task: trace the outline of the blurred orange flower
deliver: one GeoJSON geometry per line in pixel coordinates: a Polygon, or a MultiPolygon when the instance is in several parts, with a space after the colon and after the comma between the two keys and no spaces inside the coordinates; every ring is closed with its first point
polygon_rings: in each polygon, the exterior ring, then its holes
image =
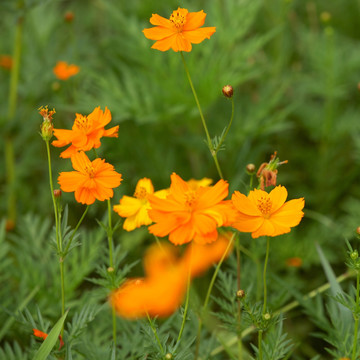
{"type": "Polygon", "coordinates": [[[152,46],[152,48],[162,51],[166,51],[172,48],[175,52],[182,51],[190,52],[192,48],[192,43],[195,44],[201,43],[206,38],[210,38],[212,34],[216,31],[215,27],[202,27],[205,21],[206,14],[202,10],[198,12],[190,12],[186,9],[180,7],[172,13],[169,19],[163,17],[153,13],[149,22],[156,27],[145,29],[143,31],[145,37],[152,40],[157,40],[152,46]]]}
{"type": "Polygon", "coordinates": [[[100,147],[101,143],[100,139],[103,137],[117,137],[119,126],[112,127],[106,131],[104,127],[111,121],[111,113],[106,106],[104,113],[99,106],[94,109],[92,113],[87,116],[77,114],[71,130],[61,129],[54,129],[54,135],[57,139],[52,142],[52,145],[56,147],[62,147],[71,144],[67,149],[59,155],[63,158],[69,158],[78,151],[82,150],[84,151],[88,151],[92,149],[96,149],[100,147]]]}
{"type": "Polygon", "coordinates": [[[288,194],[286,188],[279,185],[269,193],[262,190],[255,189],[246,196],[236,190],[232,196],[232,201],[238,212],[236,221],[231,225],[242,232],[251,232],[254,239],[265,235],[272,237],[290,232],[291,228],[299,224],[304,214],[302,210],[304,206],[304,198],[295,199],[285,202],[288,194]]]}
{"type": "Polygon", "coordinates": [[[125,217],[126,219],[123,224],[123,228],[128,231],[131,231],[144,225],[148,225],[152,223],[152,221],[148,214],[148,209],[150,209],[150,204],[148,200],[148,195],[153,194],[156,196],[166,198],[166,191],[162,190],[158,192],[154,192],[154,188],[150,179],[146,178],[143,178],[138,181],[134,194],[134,197],[125,196],[124,195],[120,201],[120,205],[116,205],[113,207],[114,211],[118,213],[120,217],[125,217]]]}
{"type": "Polygon", "coordinates": [[[113,196],[113,189],[120,185],[122,178],[121,174],[117,173],[114,169],[113,165],[107,163],[103,160],[98,158],[93,161],[90,161],[86,154],[82,150],[81,152],[74,154],[71,158],[72,165],[75,171],[67,172],[61,172],[58,178],[58,182],[62,190],[66,192],[75,192],[75,198],[77,202],[89,205],[94,203],[95,199],[102,201],[109,199],[113,196]]]}
{"type": "MultiPolygon", "coordinates": [[[[44,340],[47,338],[48,334],[41,331],[37,329],[33,329],[33,332],[34,336],[41,338],[44,340]]],[[[64,346],[64,342],[61,335],[59,335],[60,344],[59,349],[59,350],[64,346]]]]}
{"type": "Polygon", "coordinates": [[[187,243],[193,240],[199,244],[210,243],[216,240],[218,235],[217,228],[221,226],[226,225],[234,212],[231,203],[223,200],[228,194],[228,183],[223,180],[218,181],[214,186],[208,187],[200,187],[194,191],[191,186],[179,177],[176,173],[171,174],[171,185],[166,199],[161,199],[153,195],[148,196],[151,208],[148,212],[150,217],[156,224],[149,226],[150,233],[162,237],[169,235],[169,240],[176,245],[187,243]]]}
{"type": "Polygon", "coordinates": [[[10,70],[12,68],[13,62],[12,57],[9,55],[0,55],[0,67],[1,67],[5,69],[10,70]]]}
{"type": "Polygon", "coordinates": [[[197,276],[205,271],[215,263],[221,259],[229,244],[229,234],[220,235],[217,241],[211,244],[201,245],[193,243],[187,248],[183,257],[179,258],[177,255],[177,248],[167,243],[155,244],[148,249],[144,257],[145,277],[129,279],[118,289],[111,294],[109,299],[111,304],[119,315],[125,318],[133,319],[141,317],[150,316],[166,317],[172,314],[181,304],[186,292],[189,267],[191,272],[190,277],[197,276]]]}
{"type": "Polygon", "coordinates": [[[53,71],[56,77],[60,80],[67,80],[71,77],[75,75],[80,71],[79,67],[73,64],[68,64],[67,62],[63,61],[58,61],[56,65],[53,69],[53,71]]]}
{"type": "Polygon", "coordinates": [[[301,267],[302,263],[302,259],[299,257],[291,257],[286,260],[286,265],[290,267],[301,267]]]}

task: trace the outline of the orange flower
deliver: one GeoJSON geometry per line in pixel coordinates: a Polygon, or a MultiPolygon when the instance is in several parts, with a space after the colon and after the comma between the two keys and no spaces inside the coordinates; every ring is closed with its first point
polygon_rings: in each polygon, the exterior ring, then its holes
{"type": "Polygon", "coordinates": [[[86,154],[82,151],[72,156],[71,160],[73,167],[76,171],[66,172],[61,172],[58,178],[58,182],[62,190],[66,192],[75,192],[75,198],[79,203],[90,205],[97,199],[101,201],[107,200],[113,196],[113,189],[120,185],[122,178],[121,174],[117,173],[112,165],[98,158],[93,161],[90,161],[86,154]]]}
{"type": "Polygon", "coordinates": [[[221,259],[229,244],[229,234],[224,235],[220,235],[217,241],[211,244],[201,245],[193,243],[186,251],[182,258],[178,258],[176,248],[169,244],[164,243],[160,245],[155,244],[148,249],[144,258],[145,277],[129,279],[118,289],[111,294],[109,299],[111,304],[119,315],[125,318],[133,319],[147,316],[145,315],[163,317],[171,315],[181,304],[185,295],[187,286],[189,267],[191,271],[190,276],[195,277],[202,273],[221,259]]]}
{"type": "Polygon", "coordinates": [[[156,196],[164,198],[166,197],[166,191],[160,191],[154,193],[154,189],[151,180],[147,178],[143,178],[138,181],[135,191],[134,196],[135,197],[123,196],[120,201],[120,205],[116,205],[113,207],[114,211],[118,213],[122,217],[126,217],[126,220],[124,221],[123,228],[128,231],[131,231],[144,225],[148,225],[152,223],[152,221],[148,214],[148,209],[150,209],[150,204],[148,200],[148,195],[153,194],[156,196]]]}
{"type": "MultiPolygon", "coordinates": [[[[33,329],[33,332],[34,336],[41,338],[44,340],[47,338],[48,334],[45,333],[37,329],[33,329]]],[[[60,350],[64,345],[64,343],[61,335],[59,335],[60,344],[59,349],[60,350]]]]}
{"type": "Polygon", "coordinates": [[[9,55],[0,55],[0,67],[1,67],[5,69],[10,70],[12,68],[13,62],[12,57],[9,55]]]}
{"type": "Polygon", "coordinates": [[[242,232],[251,232],[254,239],[266,235],[272,237],[290,232],[291,228],[299,224],[304,214],[302,210],[304,206],[304,198],[295,199],[285,202],[288,194],[286,188],[279,185],[273,189],[270,193],[260,190],[255,189],[249,193],[248,198],[236,190],[232,196],[232,201],[235,207],[238,211],[237,220],[231,225],[242,232]]]}
{"type": "Polygon", "coordinates": [[[70,66],[67,62],[63,61],[58,61],[56,65],[53,69],[53,71],[56,77],[60,80],[66,80],[71,77],[77,74],[80,70],[81,69],[77,66],[72,64],[70,66]]]}
{"type": "Polygon", "coordinates": [[[176,173],[171,174],[171,185],[166,199],[161,199],[153,195],[148,196],[151,208],[148,213],[150,217],[156,224],[150,226],[149,230],[152,234],[163,237],[169,235],[169,240],[176,245],[187,243],[193,240],[199,244],[210,243],[216,240],[218,235],[217,228],[226,224],[231,216],[233,210],[230,203],[222,200],[228,195],[228,183],[223,180],[218,181],[213,187],[201,187],[194,191],[190,185],[180,178],[176,173]]]}
{"type": "Polygon", "coordinates": [[[192,43],[197,44],[202,42],[205,38],[209,38],[216,31],[216,27],[207,27],[201,28],[205,21],[206,14],[202,10],[198,12],[188,12],[188,9],[179,8],[171,14],[170,19],[167,19],[156,14],[151,14],[150,23],[156,27],[142,30],[146,38],[153,40],[157,40],[152,46],[153,49],[157,49],[161,51],[166,51],[172,48],[175,52],[182,51],[190,52],[192,48],[192,43]]]}
{"type": "Polygon", "coordinates": [[[87,116],[76,114],[76,118],[72,127],[72,130],[60,129],[54,129],[54,135],[57,139],[52,142],[52,146],[59,147],[65,146],[71,143],[70,147],[59,155],[63,158],[70,158],[75,153],[80,150],[87,151],[91,150],[93,148],[99,148],[101,144],[100,139],[103,137],[117,137],[119,125],[106,130],[104,128],[111,120],[111,112],[105,107],[104,113],[99,106],[94,109],[92,113],[87,116]]]}
{"type": "Polygon", "coordinates": [[[290,267],[301,267],[302,263],[302,259],[299,257],[291,257],[293,258],[288,258],[286,261],[286,265],[290,267]]]}

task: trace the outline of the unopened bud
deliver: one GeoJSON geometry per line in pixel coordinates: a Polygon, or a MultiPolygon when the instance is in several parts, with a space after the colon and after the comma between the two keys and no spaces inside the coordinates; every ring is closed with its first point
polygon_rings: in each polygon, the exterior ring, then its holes
{"type": "Polygon", "coordinates": [[[246,295],[244,290],[241,289],[237,291],[236,296],[238,299],[242,299],[245,298],[245,294],[246,295]]]}
{"type": "Polygon", "coordinates": [[[74,13],[70,11],[67,11],[64,16],[64,20],[68,23],[71,23],[73,21],[74,17],[74,13]]]}
{"type": "Polygon", "coordinates": [[[61,197],[62,193],[60,189],[54,189],[53,193],[55,198],[56,198],[56,199],[61,197]]]}
{"type": "Polygon", "coordinates": [[[331,19],[331,14],[329,12],[325,11],[321,13],[320,16],[321,21],[325,23],[330,21],[331,19]]]}
{"type": "Polygon", "coordinates": [[[171,353],[167,353],[165,356],[165,358],[166,360],[170,360],[174,358],[173,357],[171,353]]]}
{"type": "Polygon", "coordinates": [[[37,110],[39,110],[39,114],[43,117],[43,121],[40,127],[41,129],[41,134],[42,138],[46,141],[49,141],[53,135],[53,128],[52,117],[55,112],[55,109],[51,110],[48,109],[48,106],[44,106],[46,107],[41,107],[37,110]]]}
{"type": "Polygon", "coordinates": [[[269,313],[265,313],[263,316],[263,319],[267,321],[271,319],[271,315],[269,313]]]}
{"type": "Polygon", "coordinates": [[[360,235],[360,226],[356,228],[356,231],[357,235],[360,235]]]}
{"type": "Polygon", "coordinates": [[[232,98],[233,94],[233,87],[230,85],[225,85],[222,89],[223,95],[228,98],[232,98]]]}
{"type": "Polygon", "coordinates": [[[108,267],[107,271],[110,273],[114,272],[114,268],[112,267],[108,267]]]}
{"type": "Polygon", "coordinates": [[[246,165],[246,170],[249,175],[254,174],[256,169],[255,165],[251,163],[246,165]]]}
{"type": "Polygon", "coordinates": [[[356,260],[357,259],[359,255],[357,250],[355,250],[350,254],[350,257],[352,260],[356,260]]]}

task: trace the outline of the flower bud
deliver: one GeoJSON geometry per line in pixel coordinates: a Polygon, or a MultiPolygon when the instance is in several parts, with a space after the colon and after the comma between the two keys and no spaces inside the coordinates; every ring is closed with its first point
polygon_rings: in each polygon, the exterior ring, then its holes
{"type": "Polygon", "coordinates": [[[249,175],[253,174],[254,173],[255,173],[256,168],[254,164],[251,163],[246,165],[246,170],[249,175]]]}
{"type": "Polygon", "coordinates": [[[326,23],[330,21],[331,19],[331,14],[329,12],[325,11],[320,14],[320,18],[323,23],[326,23]]]}
{"type": "Polygon", "coordinates": [[[39,110],[39,114],[43,117],[43,122],[41,125],[41,135],[44,141],[49,141],[53,135],[53,128],[52,117],[55,112],[55,109],[51,110],[50,111],[46,105],[45,107],[41,107],[37,110],[39,110]]]}
{"type": "Polygon", "coordinates": [[[60,189],[54,189],[53,193],[55,198],[57,199],[61,197],[62,193],[60,189]]]}
{"type": "Polygon", "coordinates": [[[107,273],[111,273],[114,272],[114,268],[112,267],[108,267],[107,271],[109,272],[107,273]]]}
{"type": "Polygon", "coordinates": [[[246,295],[244,290],[241,289],[237,291],[236,296],[238,299],[242,299],[245,298],[246,295]]]}
{"type": "Polygon", "coordinates": [[[269,321],[271,319],[271,315],[269,313],[265,313],[263,316],[263,318],[264,320],[269,321]]]}
{"type": "Polygon", "coordinates": [[[165,356],[165,358],[166,360],[170,360],[174,358],[173,357],[171,353],[167,353],[165,356]]]}
{"type": "Polygon", "coordinates": [[[73,21],[74,17],[74,13],[71,11],[67,11],[64,16],[64,20],[68,23],[71,23],[73,21]]]}
{"type": "Polygon", "coordinates": [[[360,226],[356,228],[356,232],[358,236],[359,235],[360,237],[360,226]]]}
{"type": "Polygon", "coordinates": [[[233,87],[230,85],[225,85],[222,89],[223,95],[228,98],[232,98],[233,94],[233,87]]]}
{"type": "Polygon", "coordinates": [[[352,260],[356,260],[357,259],[359,255],[357,250],[355,250],[350,254],[350,257],[352,260]]]}

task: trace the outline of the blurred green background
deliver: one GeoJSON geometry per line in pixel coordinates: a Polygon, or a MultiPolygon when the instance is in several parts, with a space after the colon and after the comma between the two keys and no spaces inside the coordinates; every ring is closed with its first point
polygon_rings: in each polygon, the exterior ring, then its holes
{"type": "MultiPolygon", "coordinates": [[[[144,37],[141,30],[149,26],[152,12],[167,17],[179,6],[194,11],[204,10],[207,14],[205,26],[216,26],[216,33],[185,55],[212,136],[220,135],[230,118],[231,104],[221,93],[222,85],[231,84],[235,92],[235,118],[226,142],[226,150],[219,153],[219,159],[225,178],[230,182],[230,194],[235,190],[246,191],[249,179],[245,172],[246,163],[254,163],[257,167],[277,151],[280,159],[290,161],[279,170],[278,183],[287,187],[290,198],[305,197],[305,218],[299,227],[290,233],[272,241],[273,270],[285,271],[287,257],[302,257],[303,265],[295,277],[295,286],[304,291],[320,285],[325,279],[320,266],[314,243],[319,243],[335,269],[340,272],[345,271],[344,259],[345,253],[344,236],[351,239],[360,223],[360,120],[360,0],[234,0],[152,1],[82,0],[72,1],[2,0],[0,4],[0,54],[13,55],[18,24],[22,27],[20,64],[15,115],[9,117],[10,70],[0,67],[0,131],[4,145],[0,148],[1,215],[6,218],[10,186],[15,190],[17,220],[30,213],[46,218],[52,208],[49,190],[45,144],[39,135],[41,118],[37,110],[42,104],[56,109],[54,123],[56,128],[71,128],[76,113],[89,114],[97,106],[108,107],[113,115],[112,126],[119,124],[119,137],[103,139],[99,153],[123,175],[123,184],[115,191],[114,204],[125,194],[131,195],[138,180],[145,176],[152,179],[156,189],[168,187],[171,172],[175,171],[185,179],[208,177],[218,180],[217,172],[204,141],[205,136],[196,105],[184,72],[180,54],[170,51],[163,53],[150,48],[153,42],[144,37]],[[66,81],[57,80],[52,70],[59,59],[80,66],[80,73],[66,81]],[[5,144],[8,140],[14,144],[15,180],[8,184],[5,162],[5,144]],[[71,22],[65,19],[68,12],[74,14],[71,22]]],[[[58,158],[62,149],[52,148],[54,174],[71,169],[70,161],[58,158]]],[[[96,203],[91,209],[87,224],[90,228],[97,226],[94,219],[101,217],[105,210],[102,203],[96,203]]],[[[84,209],[74,201],[73,194],[63,194],[63,200],[71,205],[70,212],[76,220],[84,209]]],[[[144,238],[144,232],[125,236],[144,238]]],[[[286,273],[284,279],[294,275],[286,273]]]]}

